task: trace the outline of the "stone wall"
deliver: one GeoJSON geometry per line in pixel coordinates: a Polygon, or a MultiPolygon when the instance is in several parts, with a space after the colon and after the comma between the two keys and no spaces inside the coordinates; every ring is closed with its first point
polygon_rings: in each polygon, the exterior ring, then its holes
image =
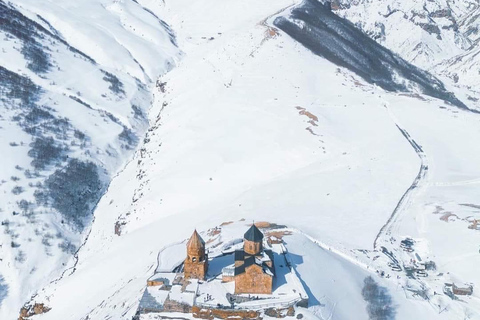
{"type": "Polygon", "coordinates": [[[186,279],[204,279],[206,275],[208,266],[208,260],[204,260],[200,262],[196,261],[191,261],[188,257],[185,261],[184,266],[184,275],[186,279]]]}
{"type": "Polygon", "coordinates": [[[203,319],[212,319],[216,318],[223,319],[260,319],[260,313],[256,311],[242,310],[215,309],[205,308],[201,308],[197,306],[193,306],[192,311],[193,317],[203,319]]]}
{"type": "Polygon", "coordinates": [[[452,286],[452,290],[455,295],[472,295],[473,293],[473,288],[472,286],[462,287],[464,288],[458,287],[454,284],[452,286]]]}
{"type": "Polygon", "coordinates": [[[162,281],[148,280],[147,282],[147,286],[163,286],[164,284],[164,282],[162,281]]]}
{"type": "Polygon", "coordinates": [[[233,276],[222,276],[222,282],[230,282],[235,281],[235,277],[233,276]]]}
{"type": "Polygon", "coordinates": [[[276,318],[284,318],[288,316],[291,317],[295,316],[295,309],[292,305],[291,307],[282,309],[273,308],[269,308],[265,310],[265,314],[268,316],[276,318]]]}
{"type": "Polygon", "coordinates": [[[262,242],[254,242],[246,240],[244,242],[244,249],[245,253],[253,255],[258,254],[262,249],[262,242]]]}
{"type": "Polygon", "coordinates": [[[272,290],[273,281],[273,277],[264,273],[261,267],[256,265],[253,265],[246,268],[245,272],[239,275],[235,276],[235,293],[238,294],[242,293],[257,294],[271,294],[272,290]]]}
{"type": "Polygon", "coordinates": [[[175,301],[174,300],[166,299],[163,306],[164,309],[163,312],[174,312],[187,313],[191,313],[192,311],[192,306],[175,301]]]}

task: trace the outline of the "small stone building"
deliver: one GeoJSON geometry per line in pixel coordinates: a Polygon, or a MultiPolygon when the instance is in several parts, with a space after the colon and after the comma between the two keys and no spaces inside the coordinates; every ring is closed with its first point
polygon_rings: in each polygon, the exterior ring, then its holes
{"type": "Polygon", "coordinates": [[[235,251],[235,262],[233,266],[224,268],[222,279],[225,282],[235,281],[235,294],[271,294],[272,292],[274,274],[273,255],[272,250],[263,250],[263,235],[259,229],[253,224],[244,235],[244,245],[243,250],[239,250],[235,251]]]}
{"type": "Polygon", "coordinates": [[[197,279],[204,280],[207,273],[208,267],[208,257],[205,251],[205,242],[195,230],[187,244],[187,256],[184,263],[184,275],[186,279],[197,279]]]}
{"type": "Polygon", "coordinates": [[[473,286],[470,285],[458,286],[454,283],[453,282],[452,288],[452,292],[456,295],[472,295],[473,293],[473,286]]]}

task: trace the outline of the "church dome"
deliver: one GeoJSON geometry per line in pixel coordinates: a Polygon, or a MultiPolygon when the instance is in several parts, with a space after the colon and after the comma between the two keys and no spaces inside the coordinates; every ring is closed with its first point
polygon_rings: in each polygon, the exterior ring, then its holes
{"type": "Polygon", "coordinates": [[[264,237],[262,232],[254,225],[256,224],[252,224],[252,225],[247,231],[244,235],[244,239],[248,241],[257,242],[261,242],[263,238],[264,237]]]}
{"type": "Polygon", "coordinates": [[[196,230],[195,230],[188,242],[187,245],[188,252],[189,251],[193,251],[200,250],[205,248],[205,243],[203,239],[201,237],[196,230]]]}

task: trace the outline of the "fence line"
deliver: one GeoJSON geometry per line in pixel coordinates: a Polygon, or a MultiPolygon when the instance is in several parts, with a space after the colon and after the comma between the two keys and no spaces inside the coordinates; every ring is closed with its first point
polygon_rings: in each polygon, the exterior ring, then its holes
{"type": "Polygon", "coordinates": [[[276,303],[274,302],[258,303],[250,305],[246,305],[236,304],[233,309],[229,306],[222,306],[224,305],[219,306],[218,304],[200,303],[197,302],[196,305],[200,307],[220,309],[231,310],[239,309],[244,310],[256,310],[268,308],[273,307],[289,307],[293,305],[302,300],[301,296],[294,298],[287,301],[278,302],[276,303]]]}

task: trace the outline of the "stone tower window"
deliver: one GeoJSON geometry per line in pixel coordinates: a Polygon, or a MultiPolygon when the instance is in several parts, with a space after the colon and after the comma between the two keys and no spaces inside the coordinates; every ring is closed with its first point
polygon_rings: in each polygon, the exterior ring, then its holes
{"type": "Polygon", "coordinates": [[[195,262],[197,261],[197,258],[196,257],[192,257],[192,261],[195,262]]]}

